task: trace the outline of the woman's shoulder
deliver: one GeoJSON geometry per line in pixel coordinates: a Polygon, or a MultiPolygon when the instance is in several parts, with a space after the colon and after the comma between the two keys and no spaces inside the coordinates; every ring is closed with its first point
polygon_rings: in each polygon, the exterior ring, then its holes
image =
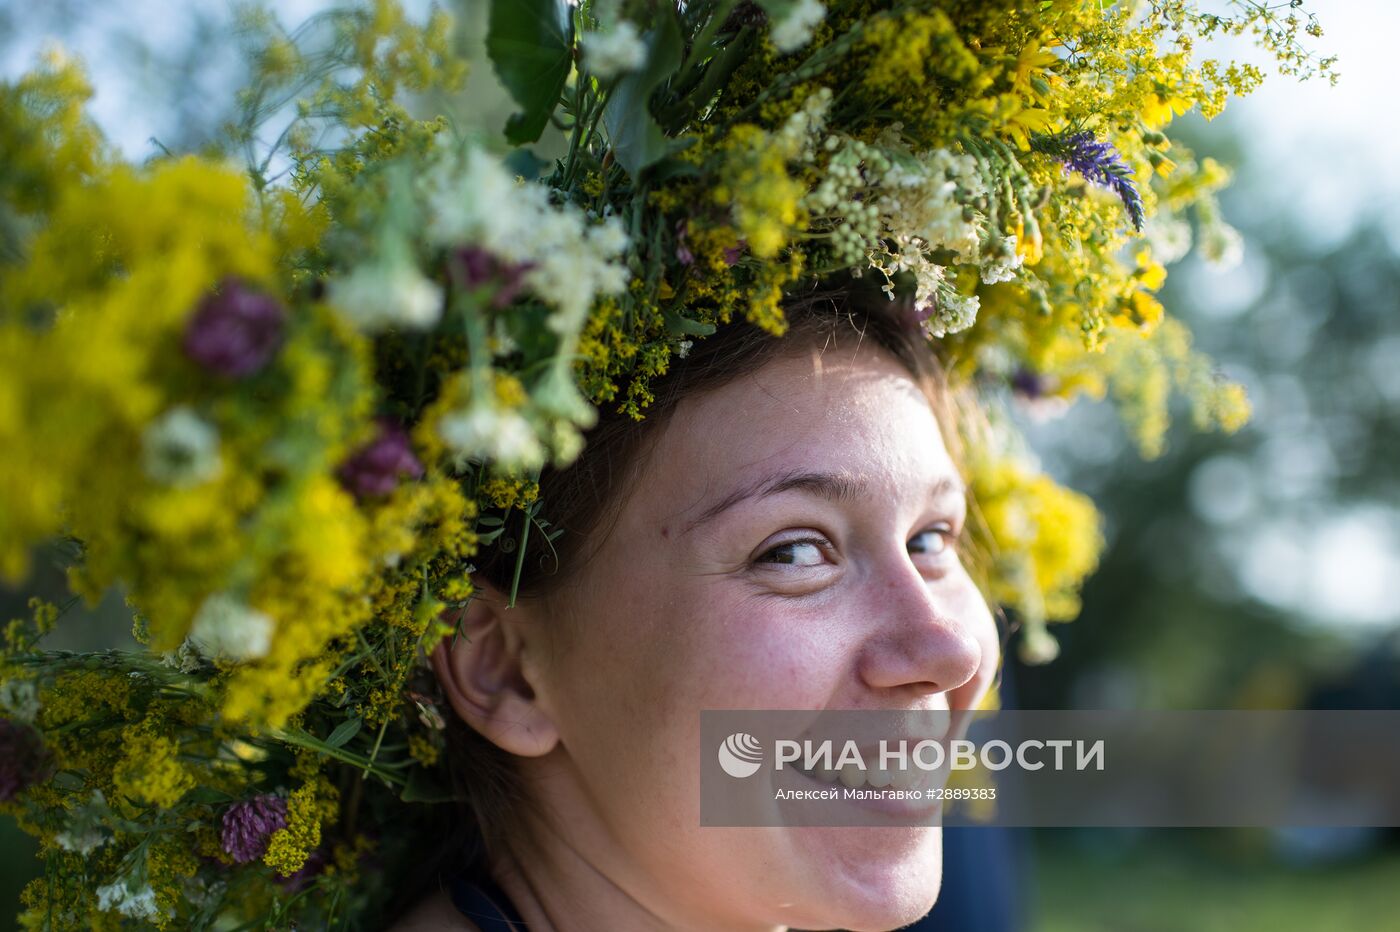
{"type": "Polygon", "coordinates": [[[443,930],[455,930],[455,932],[479,932],[479,927],[464,916],[456,907],[450,897],[445,891],[439,890],[424,899],[411,911],[390,928],[390,932],[443,932],[443,930]]]}

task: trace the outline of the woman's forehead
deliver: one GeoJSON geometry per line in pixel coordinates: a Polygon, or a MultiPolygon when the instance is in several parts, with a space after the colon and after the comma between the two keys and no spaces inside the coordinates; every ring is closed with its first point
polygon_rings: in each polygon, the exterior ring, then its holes
{"type": "Polygon", "coordinates": [[[680,506],[687,511],[732,487],[739,488],[800,473],[840,477],[886,495],[903,495],[941,483],[956,483],[958,477],[927,396],[897,360],[883,351],[863,348],[859,353],[828,353],[819,358],[791,356],[774,360],[752,375],[679,406],[652,453],[648,484],[668,502],[671,514],[680,506]]]}

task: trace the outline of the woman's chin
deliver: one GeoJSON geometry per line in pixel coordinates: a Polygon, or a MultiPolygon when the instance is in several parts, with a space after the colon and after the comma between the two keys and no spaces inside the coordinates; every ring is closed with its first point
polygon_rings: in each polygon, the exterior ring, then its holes
{"type": "Polygon", "coordinates": [[[898,929],[919,919],[930,910],[939,893],[942,875],[941,831],[938,827],[842,828],[793,829],[806,837],[801,840],[807,856],[793,861],[809,865],[811,870],[804,885],[813,892],[800,919],[786,920],[792,927],[814,929],[840,928],[858,932],[898,929]]]}

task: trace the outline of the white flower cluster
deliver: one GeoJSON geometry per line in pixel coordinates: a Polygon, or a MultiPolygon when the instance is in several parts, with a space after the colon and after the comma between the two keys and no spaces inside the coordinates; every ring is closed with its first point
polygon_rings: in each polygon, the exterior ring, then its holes
{"type": "Polygon", "coordinates": [[[939,337],[967,329],[975,323],[980,306],[979,298],[975,296],[964,296],[951,289],[944,289],[939,295],[937,308],[932,316],[924,322],[924,328],[931,336],[939,337]]]}
{"type": "Polygon", "coordinates": [[[146,474],[155,481],[175,487],[192,487],[217,477],[221,470],[218,433],[216,429],[187,406],[180,406],[170,410],[147,426],[142,437],[143,463],[146,474]]]}
{"type": "Polygon", "coordinates": [[[62,850],[85,855],[105,844],[110,839],[103,827],[103,820],[111,816],[111,811],[101,790],[93,790],[90,800],[70,813],[66,826],[54,835],[54,841],[62,850]]]}
{"type": "Polygon", "coordinates": [[[113,910],[130,918],[151,920],[159,917],[161,913],[156,903],[154,890],[146,883],[134,888],[125,880],[119,880],[115,882],[97,887],[98,909],[105,911],[113,910]]]}
{"type": "Polygon", "coordinates": [[[329,301],[353,323],[362,330],[373,331],[398,326],[420,329],[432,327],[441,318],[443,299],[441,287],[423,275],[410,256],[408,246],[395,240],[381,246],[380,255],[373,260],[357,265],[347,276],[332,281],[329,286],[329,301]]]}
{"type": "Polygon", "coordinates": [[[901,247],[951,251],[959,262],[976,262],[982,234],[980,213],[969,206],[971,201],[988,195],[976,159],[941,149],[918,156],[912,161],[902,159],[894,160],[881,181],[878,203],[886,233],[901,247]]]}
{"type": "Polygon", "coordinates": [[[794,0],[779,12],[771,14],[770,38],[777,50],[785,55],[805,46],[810,42],[816,26],[820,24],[826,13],[826,7],[818,0],[794,0]]]}
{"type": "Polygon", "coordinates": [[[205,657],[244,660],[265,656],[269,650],[274,626],[273,620],[267,615],[226,594],[220,593],[207,598],[196,613],[188,638],[205,657]]]}
{"type": "Polygon", "coordinates": [[[497,463],[533,468],[543,465],[545,451],[531,423],[518,412],[496,408],[484,400],[464,410],[453,412],[443,417],[438,428],[440,437],[456,455],[458,469],[462,468],[467,460],[491,460],[497,463]]]}
{"type": "Polygon", "coordinates": [[[1016,236],[1014,234],[998,241],[996,247],[984,249],[980,269],[981,279],[984,284],[993,284],[1012,280],[1023,263],[1023,257],[1018,253],[1016,236]]]}
{"type": "Polygon", "coordinates": [[[640,68],[646,59],[646,47],[637,26],[628,20],[621,20],[610,28],[584,33],[580,40],[586,67],[599,79],[606,80],[640,68]]]}
{"type": "Polygon", "coordinates": [[[1145,223],[1144,236],[1150,247],[1153,258],[1164,265],[1170,265],[1181,260],[1190,252],[1193,241],[1191,224],[1164,206],[1159,206],[1158,211],[1145,223]]]}
{"type": "Polygon", "coordinates": [[[877,178],[890,168],[890,163],[882,150],[859,140],[833,134],[826,138],[822,146],[832,154],[820,183],[805,196],[803,205],[813,217],[827,217],[836,221],[831,230],[831,247],[838,261],[847,266],[856,266],[882,233],[880,210],[864,191],[868,185],[867,174],[877,178]]]}
{"type": "Polygon", "coordinates": [[[830,221],[831,246],[838,261],[855,265],[863,257],[887,279],[886,292],[893,294],[893,276],[906,271],[915,279],[915,305],[926,314],[925,330],[935,338],[965,329],[975,321],[979,304],[977,297],[958,294],[945,272],[951,264],[977,267],[983,284],[1011,281],[1024,262],[1015,237],[987,231],[986,205],[989,194],[981,167],[973,157],[942,149],[917,155],[906,150],[893,133],[872,145],[845,137],[829,136],[823,145],[832,154],[822,181],[803,200],[811,215],[830,221]]]}
{"type": "Polygon", "coordinates": [[[789,159],[810,161],[815,157],[818,139],[824,127],[834,94],[829,87],[820,87],[805,98],[801,107],[790,115],[776,134],[777,142],[789,159]]]}
{"type": "Polygon", "coordinates": [[[25,723],[32,723],[38,715],[41,707],[36,687],[32,681],[12,679],[0,683],[0,709],[11,719],[25,723]]]}
{"type": "Polygon", "coordinates": [[[616,259],[629,245],[625,231],[615,217],[594,224],[576,207],[551,205],[547,186],[517,180],[497,158],[473,147],[460,157],[445,157],[422,179],[429,210],[426,233],[432,243],[443,246],[475,245],[485,249],[502,262],[527,266],[523,281],[531,291],[557,309],[549,319],[550,328],[561,335],[578,333],[598,295],[621,292],[627,284],[627,269],[616,259]]]}
{"type": "Polygon", "coordinates": [[[1222,219],[1212,223],[1201,222],[1199,249],[1204,260],[1222,272],[1236,267],[1242,262],[1244,254],[1244,244],[1243,237],[1237,229],[1222,219]]]}

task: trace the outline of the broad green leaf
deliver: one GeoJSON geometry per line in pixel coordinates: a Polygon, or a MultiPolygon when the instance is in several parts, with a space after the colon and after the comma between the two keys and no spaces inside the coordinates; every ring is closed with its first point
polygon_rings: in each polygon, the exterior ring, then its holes
{"type": "Polygon", "coordinates": [[[616,159],[634,179],[644,170],[668,154],[668,139],[650,111],[649,102],[653,92],[680,68],[683,49],[683,41],[675,12],[660,14],[658,25],[643,36],[648,51],[646,64],[640,69],[623,77],[611,93],[604,114],[604,120],[616,159]]]}
{"type": "Polygon", "coordinates": [[[570,5],[564,0],[492,0],[486,48],[497,75],[522,110],[508,119],[505,137],[515,146],[538,141],[557,104],[571,68],[573,37],[573,25],[570,5]]]}
{"type": "Polygon", "coordinates": [[[363,722],[358,718],[352,718],[343,722],[335,728],[325,742],[330,748],[339,748],[343,746],[360,731],[363,722]]]}

